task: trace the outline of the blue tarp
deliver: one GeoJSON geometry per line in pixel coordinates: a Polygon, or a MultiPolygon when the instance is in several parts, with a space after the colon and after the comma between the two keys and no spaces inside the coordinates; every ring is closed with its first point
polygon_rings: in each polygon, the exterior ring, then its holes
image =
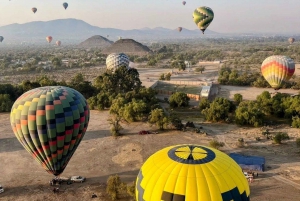
{"type": "Polygon", "coordinates": [[[265,169],[265,159],[264,157],[252,156],[247,156],[239,154],[234,153],[230,153],[229,156],[233,159],[234,159],[236,163],[238,163],[243,170],[261,171],[264,171],[265,169]]]}

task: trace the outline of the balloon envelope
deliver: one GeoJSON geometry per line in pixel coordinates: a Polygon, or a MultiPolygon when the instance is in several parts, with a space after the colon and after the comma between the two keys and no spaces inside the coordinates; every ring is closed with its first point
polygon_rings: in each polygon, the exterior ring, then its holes
{"type": "Polygon", "coordinates": [[[63,2],[63,6],[66,10],[68,6],[68,3],[65,2],[64,4],[63,2]]]}
{"type": "Polygon", "coordinates": [[[271,86],[271,87],[275,89],[279,89],[280,88],[283,81],[287,81],[291,78],[295,71],[295,65],[294,61],[290,58],[285,56],[275,55],[277,56],[271,56],[265,59],[262,64],[261,69],[262,74],[267,81],[271,86]]]}
{"type": "Polygon", "coordinates": [[[89,121],[90,113],[88,105],[84,97],[77,91],[71,88],[60,86],[51,86],[47,87],[42,87],[31,90],[23,94],[17,99],[12,107],[10,118],[12,128],[15,135],[19,141],[23,146],[43,167],[46,171],[56,176],[61,174],[64,170],[75,151],[82,139],[86,131],[89,121]]]}
{"type": "Polygon", "coordinates": [[[289,38],[288,40],[290,44],[294,43],[295,42],[295,38],[289,38]]]}
{"type": "Polygon", "coordinates": [[[47,36],[46,39],[48,43],[51,43],[52,39],[52,37],[51,36],[47,36]]]}
{"type": "Polygon", "coordinates": [[[1,43],[4,39],[4,37],[2,36],[0,36],[0,41],[1,43]]]}
{"type": "Polygon", "coordinates": [[[203,7],[199,7],[196,9],[195,10],[193,14],[193,19],[198,28],[202,31],[203,35],[204,33],[204,32],[213,20],[214,16],[214,14],[211,8],[205,6],[203,7]]]}
{"type": "Polygon", "coordinates": [[[129,66],[129,62],[130,62],[129,58],[126,54],[122,53],[113,53],[109,55],[108,56],[106,59],[106,65],[108,70],[115,70],[120,67],[123,66],[125,66],[128,70],[129,66]]]}
{"type": "Polygon", "coordinates": [[[205,201],[238,200],[249,201],[250,192],[249,185],[239,165],[231,158],[226,154],[215,149],[199,145],[178,145],[165,148],[155,153],[147,159],[141,168],[136,181],[136,201],[155,201],[159,200],[170,201],[179,200],[177,201],[192,200],[205,201]]]}
{"type": "Polygon", "coordinates": [[[178,31],[181,32],[182,31],[182,27],[178,27],[178,31]]]}
{"type": "Polygon", "coordinates": [[[186,1],[183,1],[182,4],[185,5],[186,3],[186,1]]]}
{"type": "Polygon", "coordinates": [[[37,8],[34,7],[31,9],[33,13],[36,13],[37,9],[37,8]]]}
{"type": "Polygon", "coordinates": [[[61,41],[56,41],[56,45],[59,46],[61,45],[61,41]]]}

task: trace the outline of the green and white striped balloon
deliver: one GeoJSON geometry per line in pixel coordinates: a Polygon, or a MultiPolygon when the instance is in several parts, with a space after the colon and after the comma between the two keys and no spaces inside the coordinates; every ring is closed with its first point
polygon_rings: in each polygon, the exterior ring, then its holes
{"type": "Polygon", "coordinates": [[[202,7],[198,7],[193,13],[193,19],[196,24],[198,27],[202,32],[204,35],[204,31],[205,31],[212,21],[214,17],[214,14],[211,8],[204,6],[202,7]]]}

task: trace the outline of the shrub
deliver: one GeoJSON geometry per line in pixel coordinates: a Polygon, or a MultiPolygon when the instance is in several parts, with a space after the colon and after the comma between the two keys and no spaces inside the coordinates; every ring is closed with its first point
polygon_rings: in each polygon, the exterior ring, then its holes
{"type": "Polygon", "coordinates": [[[225,145],[224,142],[220,142],[214,139],[215,140],[210,141],[209,143],[210,147],[217,149],[218,149],[224,146],[225,145]]]}
{"type": "Polygon", "coordinates": [[[129,183],[127,186],[127,191],[128,195],[130,195],[135,201],[135,189],[136,185],[135,187],[135,181],[133,181],[131,185],[129,183]]]}
{"type": "Polygon", "coordinates": [[[244,147],[244,139],[243,138],[239,138],[237,144],[238,147],[244,147]]]}
{"type": "Polygon", "coordinates": [[[256,141],[260,141],[261,140],[260,137],[256,137],[256,139],[255,137],[256,141]]]}
{"type": "Polygon", "coordinates": [[[115,176],[109,176],[108,180],[107,181],[107,185],[106,192],[108,193],[112,200],[116,200],[118,199],[118,195],[125,189],[126,185],[126,184],[123,183],[118,175],[113,175],[115,176]]]}
{"type": "Polygon", "coordinates": [[[286,140],[290,138],[289,137],[287,133],[284,133],[280,132],[276,134],[273,138],[274,143],[279,144],[281,144],[282,140],[286,140]]]}

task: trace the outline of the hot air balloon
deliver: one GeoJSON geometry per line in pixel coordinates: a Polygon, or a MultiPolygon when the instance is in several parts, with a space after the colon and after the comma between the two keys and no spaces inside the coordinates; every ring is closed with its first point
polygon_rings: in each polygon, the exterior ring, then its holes
{"type": "Polygon", "coordinates": [[[37,8],[34,7],[31,9],[33,13],[36,13],[37,9],[37,8]]]}
{"type": "Polygon", "coordinates": [[[63,2],[63,6],[66,10],[68,6],[68,3],[65,2],[64,4],[63,2]]]}
{"type": "Polygon", "coordinates": [[[196,24],[198,27],[202,32],[204,35],[204,32],[213,20],[214,16],[214,14],[211,8],[207,7],[203,6],[205,7],[199,7],[196,9],[195,10],[193,14],[193,19],[196,24]]]}
{"type": "Polygon", "coordinates": [[[185,5],[186,3],[186,1],[183,1],[182,4],[185,5]]]}
{"type": "Polygon", "coordinates": [[[4,37],[2,36],[0,36],[0,41],[1,43],[4,39],[4,37]]]}
{"type": "Polygon", "coordinates": [[[292,37],[288,39],[289,43],[291,44],[295,42],[295,38],[292,38],[292,37]]]}
{"type": "Polygon", "coordinates": [[[109,55],[108,56],[106,59],[106,65],[108,70],[113,70],[113,71],[122,66],[124,66],[128,69],[129,69],[129,65],[130,61],[128,56],[126,54],[122,53],[113,53],[109,55]]]}
{"type": "Polygon", "coordinates": [[[48,86],[44,87],[36,88],[26,92],[17,99],[11,109],[10,120],[13,131],[18,140],[22,145],[43,167],[47,172],[56,176],[60,175],[63,172],[86,132],[90,116],[90,111],[86,100],[81,93],[71,88],[60,86],[48,86]]]}
{"type": "Polygon", "coordinates": [[[49,43],[51,43],[52,39],[52,36],[47,36],[46,39],[48,42],[49,43]]]}
{"type": "Polygon", "coordinates": [[[136,201],[155,201],[159,200],[170,201],[188,201],[192,200],[205,201],[228,201],[232,200],[246,201],[250,201],[250,192],[249,185],[239,165],[231,158],[226,154],[215,149],[199,145],[178,145],[165,148],[155,153],[147,159],[141,168],[137,177],[136,184],[136,201]]]}
{"type": "Polygon", "coordinates": [[[182,27],[178,27],[178,31],[181,32],[182,31],[182,27]]]}
{"type": "Polygon", "coordinates": [[[56,45],[59,46],[61,45],[61,41],[56,41],[56,45]]]}
{"type": "Polygon", "coordinates": [[[294,61],[290,58],[286,56],[283,56],[278,55],[274,56],[271,56],[265,59],[262,64],[261,69],[262,74],[267,81],[271,86],[273,88],[276,90],[280,88],[283,81],[287,81],[291,78],[295,71],[295,65],[294,61]]]}

